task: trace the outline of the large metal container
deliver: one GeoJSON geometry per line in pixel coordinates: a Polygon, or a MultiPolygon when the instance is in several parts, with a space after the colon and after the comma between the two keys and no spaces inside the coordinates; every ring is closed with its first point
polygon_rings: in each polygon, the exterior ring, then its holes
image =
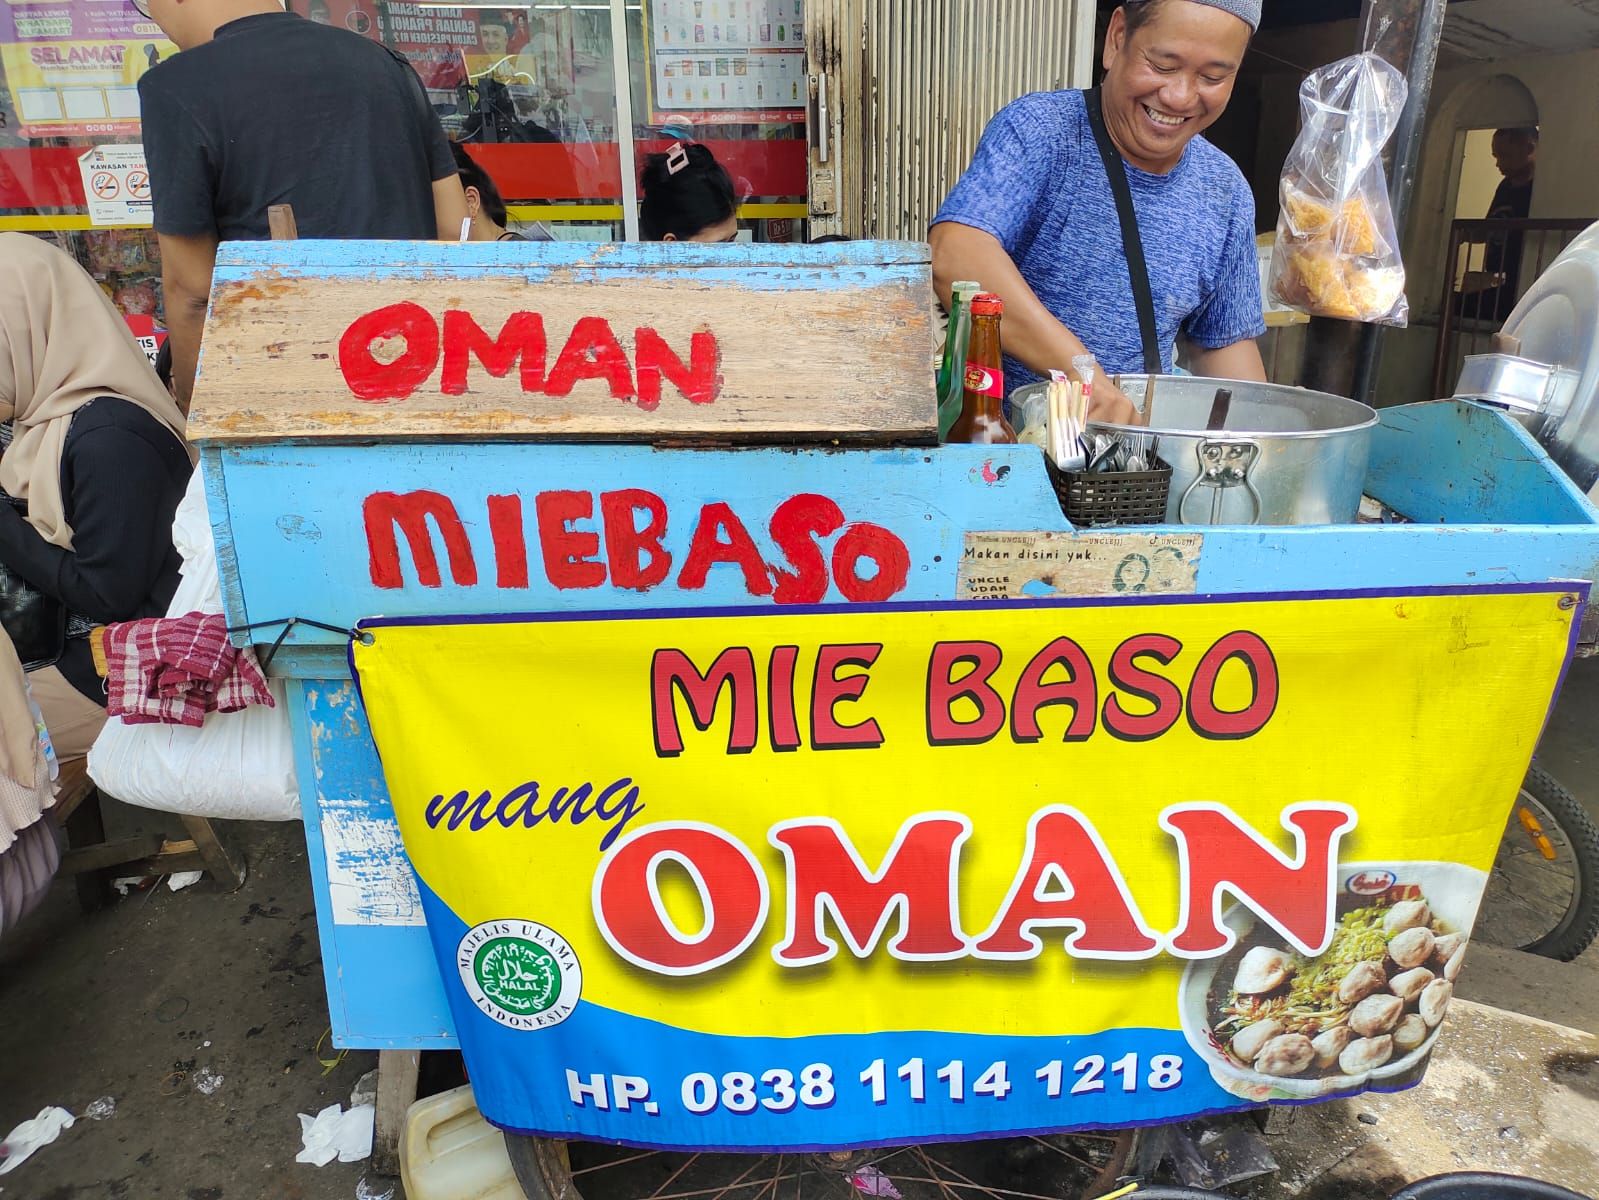
{"type": "Polygon", "coordinates": [[[1455,398],[1486,401],[1508,409],[1539,441],[1589,499],[1599,501],[1599,226],[1598,222],[1581,234],[1529,288],[1509,317],[1497,342],[1502,352],[1466,358],[1455,398]]]}
{"type": "Polygon", "coordinates": [[[1312,525],[1353,523],[1359,510],[1367,470],[1371,433],[1378,423],[1377,412],[1364,404],[1335,395],[1279,385],[1181,376],[1121,376],[1122,390],[1147,414],[1147,429],[1091,422],[1090,430],[1156,434],[1160,456],[1174,468],[1167,514],[1167,523],[1193,525],[1312,525]],[[1208,429],[1221,387],[1233,393],[1218,429],[1208,429]]]}

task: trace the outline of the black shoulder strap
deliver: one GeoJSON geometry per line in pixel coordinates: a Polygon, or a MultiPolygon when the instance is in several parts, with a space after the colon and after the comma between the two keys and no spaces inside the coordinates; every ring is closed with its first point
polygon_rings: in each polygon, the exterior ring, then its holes
{"type": "Polygon", "coordinates": [[[1087,114],[1117,208],[1123,244],[1140,330],[1145,372],[1155,376],[1162,372],[1162,361],[1150,282],[1135,210],[1122,158],[1111,141],[1103,117],[1100,91],[1096,88],[1084,92],[1087,114]]]}

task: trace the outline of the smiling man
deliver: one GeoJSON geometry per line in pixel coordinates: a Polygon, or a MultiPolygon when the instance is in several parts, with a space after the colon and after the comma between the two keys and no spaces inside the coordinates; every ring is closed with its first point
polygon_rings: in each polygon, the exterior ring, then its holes
{"type": "MultiPolygon", "coordinates": [[[[1007,106],[990,122],[972,164],[936,216],[931,234],[936,286],[947,305],[954,280],[973,279],[1005,299],[1006,390],[1071,367],[1073,357],[1092,352],[1105,373],[1135,373],[1144,370],[1143,338],[1115,195],[1090,117],[1098,100],[1111,156],[1126,176],[1151,286],[1153,347],[1169,373],[1179,332],[1189,340],[1195,372],[1216,377],[1262,381],[1266,375],[1255,340],[1265,331],[1256,262],[1253,196],[1237,165],[1200,136],[1223,113],[1260,14],[1262,0],[1129,0],[1111,17],[1102,58],[1106,74],[1099,92],[1030,93],[1007,106]]],[[[1128,421],[1133,408],[1119,392],[1096,382],[1093,416],[1128,421]]]]}

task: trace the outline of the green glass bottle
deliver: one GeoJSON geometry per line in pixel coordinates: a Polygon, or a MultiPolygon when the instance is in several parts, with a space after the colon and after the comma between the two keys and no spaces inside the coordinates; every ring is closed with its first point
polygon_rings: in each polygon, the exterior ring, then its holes
{"type": "Polygon", "coordinates": [[[937,374],[938,415],[940,439],[945,439],[962,412],[964,397],[965,360],[970,338],[970,302],[982,290],[979,282],[957,281],[953,286],[943,354],[937,374]]]}

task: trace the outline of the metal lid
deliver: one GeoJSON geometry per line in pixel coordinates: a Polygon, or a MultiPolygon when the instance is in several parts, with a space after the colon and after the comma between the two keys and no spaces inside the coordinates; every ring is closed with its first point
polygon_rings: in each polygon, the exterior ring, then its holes
{"type": "Polygon", "coordinates": [[[1594,498],[1599,486],[1599,226],[1598,222],[1582,233],[1533,284],[1506,321],[1503,332],[1520,357],[1558,369],[1572,382],[1562,398],[1533,427],[1534,435],[1580,488],[1594,498]]]}

